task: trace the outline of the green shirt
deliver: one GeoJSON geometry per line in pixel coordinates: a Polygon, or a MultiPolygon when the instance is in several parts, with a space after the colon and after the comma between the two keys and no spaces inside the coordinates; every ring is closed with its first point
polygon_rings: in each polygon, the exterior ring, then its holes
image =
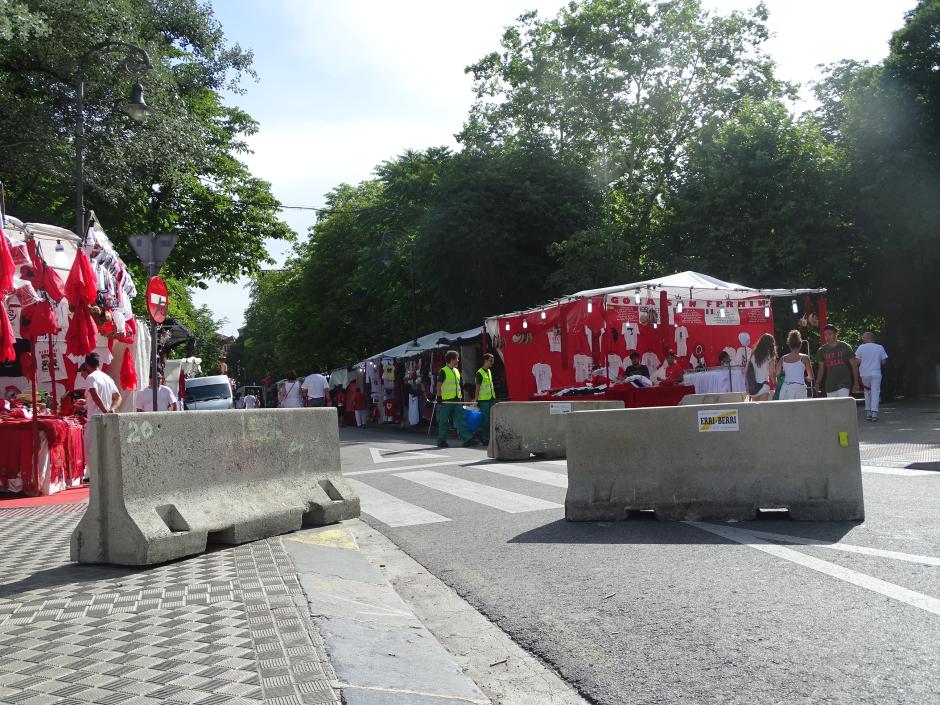
{"type": "Polygon", "coordinates": [[[851,389],[854,381],[853,374],[852,360],[854,356],[854,351],[845,341],[837,341],[833,346],[826,345],[819,348],[818,357],[825,369],[823,381],[823,390],[827,393],[833,392],[843,388],[851,389]]]}

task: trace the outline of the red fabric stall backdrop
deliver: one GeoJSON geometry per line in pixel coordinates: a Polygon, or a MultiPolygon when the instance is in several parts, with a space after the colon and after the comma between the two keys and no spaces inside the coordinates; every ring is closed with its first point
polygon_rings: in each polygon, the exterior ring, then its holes
{"type": "Polygon", "coordinates": [[[734,364],[745,364],[761,334],[774,332],[769,299],[758,298],[735,301],[698,299],[683,301],[681,314],[673,300],[667,304],[668,323],[662,324],[662,303],[659,296],[641,296],[638,304],[634,295],[579,300],[557,304],[542,310],[497,319],[499,332],[493,343],[503,357],[511,400],[529,400],[535,394],[550,389],[581,386],[589,382],[594,368],[604,367],[612,378],[630,363],[629,354],[636,350],[652,375],[663,364],[667,349],[675,350],[680,363],[687,368],[696,366],[696,353],[699,345],[705,366],[717,366],[719,352],[727,350],[734,364]]]}

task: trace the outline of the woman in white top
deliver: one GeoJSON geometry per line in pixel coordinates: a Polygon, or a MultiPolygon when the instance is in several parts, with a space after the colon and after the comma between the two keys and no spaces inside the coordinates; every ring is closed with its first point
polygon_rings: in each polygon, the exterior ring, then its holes
{"type": "Polygon", "coordinates": [[[782,356],[778,363],[775,376],[779,377],[782,372],[785,377],[779,396],[779,400],[807,399],[807,379],[811,387],[813,383],[813,370],[809,356],[801,353],[803,341],[799,330],[791,330],[787,339],[787,345],[790,351],[787,355],[782,356]]]}
{"type": "Polygon", "coordinates": [[[770,378],[771,372],[775,367],[777,351],[773,336],[765,333],[759,340],[754,349],[748,365],[753,367],[754,380],[756,381],[756,388],[748,390],[752,401],[768,401],[771,395],[770,378]]]}
{"type": "Polygon", "coordinates": [[[280,408],[301,408],[304,406],[301,394],[301,386],[300,382],[297,378],[296,372],[292,371],[288,374],[286,381],[282,386],[278,396],[280,408]]]}

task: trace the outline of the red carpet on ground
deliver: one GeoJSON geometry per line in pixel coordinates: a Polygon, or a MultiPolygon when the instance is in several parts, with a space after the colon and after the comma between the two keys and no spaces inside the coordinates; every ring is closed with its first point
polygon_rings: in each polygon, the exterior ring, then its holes
{"type": "Polygon", "coordinates": [[[83,486],[66,490],[50,496],[28,497],[23,497],[12,495],[0,495],[0,510],[27,507],[50,505],[78,503],[87,500],[89,495],[89,485],[83,486]]]}

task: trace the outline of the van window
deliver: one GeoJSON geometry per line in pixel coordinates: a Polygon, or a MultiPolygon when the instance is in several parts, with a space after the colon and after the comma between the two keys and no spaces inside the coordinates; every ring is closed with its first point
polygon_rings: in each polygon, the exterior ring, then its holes
{"type": "Polygon", "coordinates": [[[186,402],[189,403],[231,398],[231,389],[229,385],[222,383],[218,383],[192,387],[188,387],[186,391],[186,402]]]}

